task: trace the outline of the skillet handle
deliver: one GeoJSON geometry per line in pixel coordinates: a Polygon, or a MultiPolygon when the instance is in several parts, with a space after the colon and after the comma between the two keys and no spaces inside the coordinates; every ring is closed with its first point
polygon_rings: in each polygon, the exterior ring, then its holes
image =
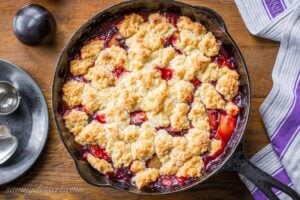
{"type": "Polygon", "coordinates": [[[237,151],[233,154],[231,158],[225,165],[222,169],[222,170],[227,171],[234,171],[241,174],[250,180],[253,184],[257,186],[257,188],[265,194],[269,199],[274,200],[280,200],[272,189],[273,188],[280,190],[288,195],[294,200],[300,200],[300,197],[293,189],[279,181],[260,169],[253,164],[246,158],[241,146],[243,146],[241,144],[237,151]]]}

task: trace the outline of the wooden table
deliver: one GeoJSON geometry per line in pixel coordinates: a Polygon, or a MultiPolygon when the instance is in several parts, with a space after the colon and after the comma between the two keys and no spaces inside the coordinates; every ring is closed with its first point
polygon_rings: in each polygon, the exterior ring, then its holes
{"type": "MultiPolygon", "coordinates": [[[[0,1],[0,58],[8,60],[20,66],[33,76],[40,86],[45,94],[50,112],[51,112],[51,84],[56,62],[64,46],[73,33],[82,24],[88,19],[103,9],[120,1],[118,0],[89,0],[85,1],[75,0],[12,0],[8,1],[0,1]],[[54,15],[58,24],[58,28],[55,42],[51,45],[31,47],[21,44],[15,37],[12,31],[12,25],[13,17],[19,8],[32,2],[41,4],[51,11],[54,15]]],[[[74,163],[64,147],[60,139],[51,115],[50,120],[50,131],[47,144],[39,160],[25,175],[8,185],[1,187],[0,192],[0,199],[116,199],[200,199],[252,199],[251,195],[235,173],[219,173],[206,182],[187,191],[165,196],[140,196],[107,188],[99,188],[89,185],[81,179],[76,171],[74,163]],[[12,187],[45,190],[41,192],[24,193],[20,192],[7,193],[7,189],[12,187]],[[79,190],[67,191],[72,187],[79,188],[79,190]]],[[[232,36],[240,48],[246,60],[252,81],[252,92],[253,96],[251,115],[247,130],[245,146],[247,155],[252,156],[268,143],[266,133],[258,111],[259,107],[272,87],[271,73],[278,49],[278,43],[254,37],[249,34],[238,12],[233,0],[187,0],[184,2],[194,5],[201,5],[209,7],[218,12],[224,19],[232,36]]]]}

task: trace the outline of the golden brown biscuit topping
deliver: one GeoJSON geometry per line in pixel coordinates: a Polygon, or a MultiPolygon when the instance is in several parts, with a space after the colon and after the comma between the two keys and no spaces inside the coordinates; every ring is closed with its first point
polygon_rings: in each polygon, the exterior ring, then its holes
{"type": "Polygon", "coordinates": [[[73,77],[77,77],[66,82],[63,87],[63,100],[69,106],[68,110],[64,115],[65,125],[69,132],[74,134],[76,142],[88,149],[85,157],[92,167],[104,174],[117,173],[118,170],[125,168],[132,174],[132,181],[139,189],[165,177],[172,177],[183,178],[200,177],[206,165],[205,160],[207,156],[219,155],[227,142],[224,134],[233,132],[240,107],[233,102],[239,91],[239,74],[232,67],[228,65],[225,57],[220,56],[220,43],[213,33],[209,32],[203,25],[184,16],[173,18],[163,13],[151,13],[147,18],[137,13],[127,14],[115,24],[114,42],[108,41],[100,37],[92,40],[82,47],[80,51],[81,55],[70,62],[70,71],[73,77]],[[225,126],[229,119],[231,126],[225,126]]]}

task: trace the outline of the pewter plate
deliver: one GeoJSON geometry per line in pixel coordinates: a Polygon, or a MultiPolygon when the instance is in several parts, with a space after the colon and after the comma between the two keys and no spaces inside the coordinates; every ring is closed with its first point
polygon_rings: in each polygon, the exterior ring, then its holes
{"type": "Polygon", "coordinates": [[[46,102],[41,90],[35,81],[23,70],[17,66],[4,60],[0,60],[0,81],[7,81],[13,84],[18,91],[21,97],[19,108],[11,114],[4,116],[0,116],[0,123],[9,126],[13,135],[18,139],[19,145],[13,156],[6,162],[0,166],[0,185],[6,184],[14,180],[22,175],[35,163],[42,151],[48,137],[49,119],[48,111],[46,102]]]}

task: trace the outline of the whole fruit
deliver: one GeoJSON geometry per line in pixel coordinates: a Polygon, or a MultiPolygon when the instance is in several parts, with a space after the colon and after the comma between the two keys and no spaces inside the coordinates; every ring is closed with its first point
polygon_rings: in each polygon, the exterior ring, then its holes
{"type": "Polygon", "coordinates": [[[19,10],[14,18],[13,25],[13,29],[14,33],[19,40],[23,43],[31,45],[39,44],[39,43],[51,41],[56,31],[56,23],[54,18],[52,14],[45,8],[37,4],[31,4],[24,7],[19,10]]]}

